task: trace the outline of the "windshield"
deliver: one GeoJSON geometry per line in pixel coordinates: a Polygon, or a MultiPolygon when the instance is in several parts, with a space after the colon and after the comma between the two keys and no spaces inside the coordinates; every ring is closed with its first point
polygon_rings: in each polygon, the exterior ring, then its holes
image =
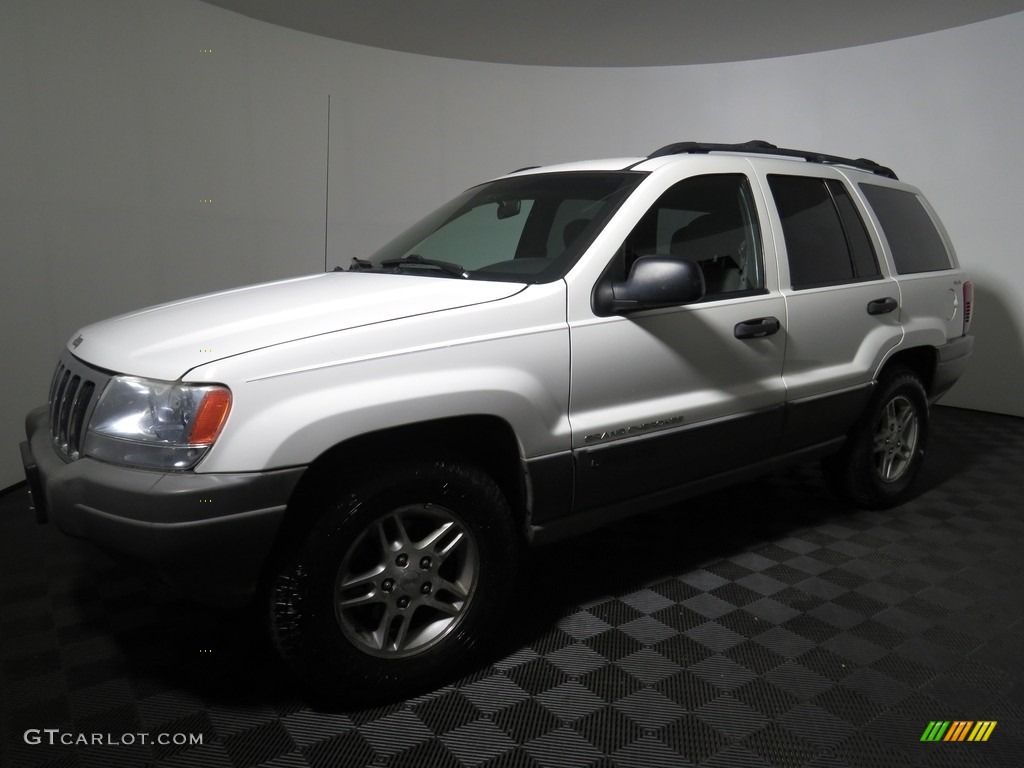
{"type": "Polygon", "coordinates": [[[635,172],[572,172],[531,175],[495,181],[471,188],[403,233],[374,254],[369,261],[355,262],[351,268],[478,279],[537,283],[561,279],[626,196],[645,176],[635,172]]]}

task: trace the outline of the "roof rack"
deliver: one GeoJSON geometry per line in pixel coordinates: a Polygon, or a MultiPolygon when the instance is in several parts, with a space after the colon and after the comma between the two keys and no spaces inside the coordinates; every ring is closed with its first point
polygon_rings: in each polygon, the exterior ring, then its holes
{"type": "Polygon", "coordinates": [[[648,156],[649,159],[678,154],[706,154],[712,152],[731,152],[747,154],[762,154],[796,158],[811,162],[832,165],[842,165],[865,171],[895,180],[898,178],[893,170],[866,158],[853,159],[807,151],[782,148],[763,140],[753,140],[744,143],[728,144],[693,142],[682,142],[670,144],[660,148],[648,156]]]}

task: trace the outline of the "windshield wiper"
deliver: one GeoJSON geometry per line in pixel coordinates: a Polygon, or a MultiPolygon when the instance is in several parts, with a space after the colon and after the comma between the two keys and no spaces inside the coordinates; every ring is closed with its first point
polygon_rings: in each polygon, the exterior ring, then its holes
{"type": "Polygon", "coordinates": [[[419,266],[432,267],[439,269],[444,273],[466,279],[469,279],[469,274],[462,266],[446,261],[425,258],[417,254],[411,254],[402,258],[385,260],[380,263],[383,268],[394,267],[399,268],[411,266],[415,267],[419,266]]]}
{"type": "Polygon", "coordinates": [[[349,271],[356,271],[369,270],[374,267],[370,261],[353,257],[347,270],[340,266],[336,266],[332,271],[336,272],[349,271]]]}

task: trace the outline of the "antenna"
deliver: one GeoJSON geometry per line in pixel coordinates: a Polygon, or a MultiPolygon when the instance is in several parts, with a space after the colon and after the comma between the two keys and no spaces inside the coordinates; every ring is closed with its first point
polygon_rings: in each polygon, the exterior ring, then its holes
{"type": "Polygon", "coordinates": [[[328,93],[327,106],[327,130],[326,153],[325,195],[325,221],[324,272],[329,271],[327,266],[328,260],[329,204],[329,184],[330,162],[330,131],[331,109],[331,95],[328,93]]]}

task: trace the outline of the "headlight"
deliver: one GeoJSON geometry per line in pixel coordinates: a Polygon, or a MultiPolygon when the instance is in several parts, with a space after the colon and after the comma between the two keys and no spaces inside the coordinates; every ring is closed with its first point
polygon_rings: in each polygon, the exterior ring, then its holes
{"type": "Polygon", "coordinates": [[[226,387],[217,385],[192,385],[156,381],[117,375],[108,382],[94,410],[84,444],[84,453],[97,459],[137,467],[180,470],[193,467],[215,442],[227,418],[231,403],[231,393],[226,387]]]}

